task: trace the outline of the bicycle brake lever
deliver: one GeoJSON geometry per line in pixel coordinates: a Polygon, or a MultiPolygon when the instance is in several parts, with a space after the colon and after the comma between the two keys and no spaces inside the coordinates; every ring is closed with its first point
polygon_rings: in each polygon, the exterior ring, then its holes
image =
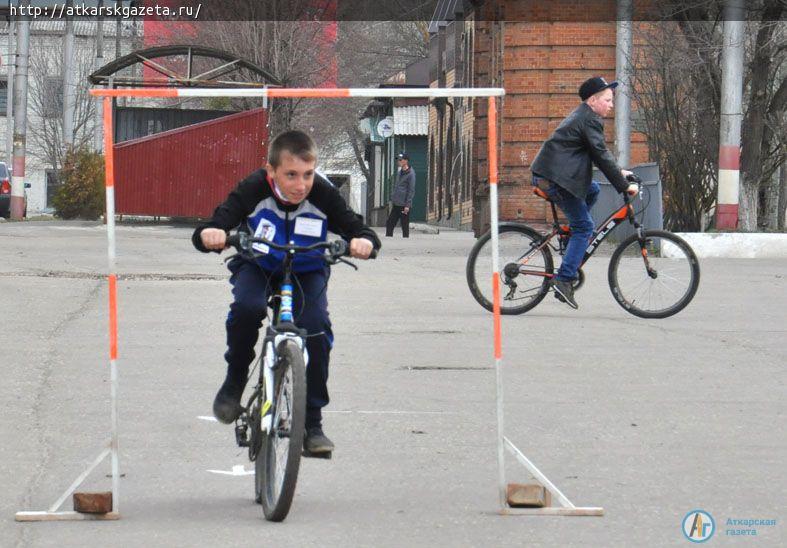
{"type": "Polygon", "coordinates": [[[358,266],[353,263],[350,261],[340,257],[337,257],[337,262],[341,262],[346,264],[352,267],[356,270],[358,270],[358,266]]]}
{"type": "Polygon", "coordinates": [[[224,258],[223,262],[226,263],[237,257],[242,254],[239,252],[234,254],[233,254],[225,258],[224,258]]]}

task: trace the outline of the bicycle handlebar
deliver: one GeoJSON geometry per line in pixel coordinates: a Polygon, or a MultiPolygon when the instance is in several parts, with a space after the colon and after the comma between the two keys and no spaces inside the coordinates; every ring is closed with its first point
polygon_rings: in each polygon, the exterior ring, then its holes
{"type": "MultiPolygon", "coordinates": [[[[254,237],[244,232],[239,232],[227,236],[226,245],[237,248],[241,253],[247,253],[252,252],[252,245],[256,243],[260,243],[275,249],[289,253],[300,253],[322,249],[328,250],[327,258],[325,257],[326,262],[333,264],[337,262],[345,262],[355,267],[352,263],[341,258],[350,255],[348,243],[344,239],[339,239],[332,241],[320,242],[307,246],[297,246],[293,244],[278,244],[261,237],[254,237]]],[[[373,249],[369,258],[374,259],[377,255],[377,251],[373,249]]]]}
{"type": "Polygon", "coordinates": [[[641,186],[643,182],[641,178],[634,174],[633,174],[625,176],[628,182],[635,183],[641,186]]]}

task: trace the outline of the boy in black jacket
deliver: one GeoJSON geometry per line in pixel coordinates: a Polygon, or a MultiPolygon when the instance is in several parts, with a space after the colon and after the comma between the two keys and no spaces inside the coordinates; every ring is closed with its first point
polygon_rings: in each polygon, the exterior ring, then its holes
{"type": "MultiPolygon", "coordinates": [[[[348,240],[351,257],[368,259],[373,250],[382,246],[377,236],[348,206],[336,188],[326,179],[315,173],[316,148],[311,138],[301,131],[286,131],[271,142],[267,166],[244,179],[216,209],[210,221],[197,227],[191,239],[197,250],[221,252],[226,246],[227,231],[237,227],[280,244],[294,241],[296,245],[307,245],[326,240],[328,230],[348,240]]],[[[268,253],[253,263],[238,256],[229,263],[233,297],[226,323],[227,337],[227,375],[214,401],[214,414],[222,423],[232,423],[242,410],[240,401],[262,322],[266,315],[269,292],[280,270],[283,253],[269,248],[268,253]]],[[[307,382],[306,450],[312,453],[329,453],[335,447],[323,432],[321,409],[329,403],[327,383],[330,350],[334,342],[327,307],[327,287],[329,269],[316,253],[298,255],[292,263],[297,282],[295,286],[294,310],[303,310],[295,323],[309,333],[324,333],[317,337],[308,337],[306,345],[309,355],[307,382]]]]}
{"type": "Polygon", "coordinates": [[[574,298],[572,282],[578,275],[578,269],[594,229],[594,223],[589,210],[598,198],[599,186],[592,178],[592,164],[596,165],[618,191],[633,195],[637,194],[637,186],[625,180],[632,172],[620,168],[606,146],[602,118],[608,115],[614,105],[613,89],[617,86],[617,82],[608,83],[601,77],[594,77],[585,81],[580,87],[578,93],[583,102],[570,115],[566,117],[542,146],[531,166],[533,185],[543,189],[565,214],[569,221],[571,236],[562,263],[552,283],[556,297],[575,309],[579,308],[574,298]]]}

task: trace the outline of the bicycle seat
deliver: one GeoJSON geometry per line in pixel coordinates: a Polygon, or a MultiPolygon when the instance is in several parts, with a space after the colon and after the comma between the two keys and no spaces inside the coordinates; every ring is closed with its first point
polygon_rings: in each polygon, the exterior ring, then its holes
{"type": "Polygon", "coordinates": [[[551,202],[553,201],[549,195],[543,190],[539,188],[534,186],[533,189],[533,193],[538,196],[547,201],[551,202]]]}

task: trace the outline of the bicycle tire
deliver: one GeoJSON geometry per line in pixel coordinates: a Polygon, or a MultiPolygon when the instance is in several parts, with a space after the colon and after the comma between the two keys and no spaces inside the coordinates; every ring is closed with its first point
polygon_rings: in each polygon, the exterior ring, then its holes
{"type": "Polygon", "coordinates": [[[279,365],[276,371],[276,407],[271,430],[267,435],[263,435],[262,445],[255,464],[255,480],[262,505],[265,518],[270,521],[278,522],[285,519],[290,509],[295,491],[305,433],[306,389],[305,365],[302,351],[293,340],[284,340],[279,346],[277,353],[279,365]],[[279,423],[285,410],[289,413],[288,420],[289,424],[288,437],[282,437],[279,423]],[[286,449],[286,456],[282,459],[280,454],[276,452],[281,443],[286,449]],[[291,389],[287,390],[288,382],[288,374],[291,379],[291,389]],[[285,408],[289,400],[291,404],[289,409],[285,408]]]}
{"type": "Polygon", "coordinates": [[[608,281],[614,298],[626,311],[639,317],[661,319],[674,315],[686,307],[693,299],[699,286],[700,278],[699,262],[694,252],[685,240],[670,232],[662,230],[645,230],[644,235],[646,241],[648,261],[657,276],[649,275],[641,260],[643,256],[637,234],[633,234],[622,241],[614,251],[610,260],[608,271],[608,281]],[[669,283],[673,285],[668,292],[678,297],[665,297],[660,308],[644,308],[650,303],[654,303],[659,299],[653,295],[661,288],[667,288],[669,283]],[[666,241],[670,244],[666,248],[662,245],[666,241]]]}
{"type": "MultiPolygon", "coordinates": [[[[501,293],[500,314],[513,315],[525,313],[540,303],[550,290],[549,282],[554,269],[552,254],[547,244],[537,249],[535,245],[543,239],[543,235],[527,225],[509,223],[500,225],[498,235],[500,243],[500,284],[501,293]],[[517,262],[531,245],[534,250],[530,260],[535,259],[534,275],[523,274],[517,262]],[[519,284],[515,283],[518,278],[525,279],[530,278],[536,281],[525,290],[519,290],[519,284]],[[506,276],[506,266],[518,272],[513,278],[506,276]],[[514,299],[510,294],[517,291],[521,292],[519,299],[514,299]],[[515,284],[513,289],[507,278],[515,284]],[[515,300],[523,302],[514,305],[515,300]],[[506,302],[511,300],[511,306],[506,302]]],[[[481,288],[491,286],[490,279],[492,271],[491,256],[491,230],[480,237],[469,254],[466,267],[466,278],[471,293],[477,302],[488,311],[493,311],[492,294],[486,295],[481,288]]]]}

